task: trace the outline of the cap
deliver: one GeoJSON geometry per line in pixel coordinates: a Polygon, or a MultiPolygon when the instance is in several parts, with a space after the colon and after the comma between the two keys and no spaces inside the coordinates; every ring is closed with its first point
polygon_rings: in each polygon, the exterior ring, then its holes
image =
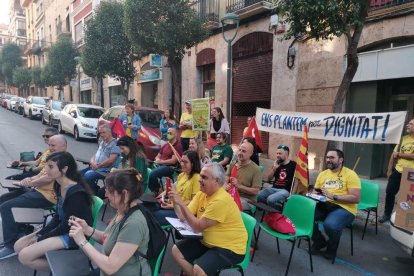
{"type": "Polygon", "coordinates": [[[191,105],[191,100],[187,100],[186,99],[185,104],[187,104],[191,105]]]}

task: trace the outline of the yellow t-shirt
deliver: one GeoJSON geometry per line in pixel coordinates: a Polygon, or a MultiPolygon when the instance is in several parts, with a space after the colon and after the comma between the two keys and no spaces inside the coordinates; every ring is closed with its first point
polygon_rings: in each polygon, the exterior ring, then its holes
{"type": "MultiPolygon", "coordinates": [[[[36,187],[36,190],[40,193],[50,202],[54,204],[56,204],[57,200],[57,198],[53,188],[54,184],[54,181],[51,182],[51,183],[36,187]]],[[[46,168],[43,168],[41,172],[40,171],[39,176],[46,175],[47,173],[46,168]]]]}
{"type": "MultiPolygon", "coordinates": [[[[127,136],[132,137],[131,129],[127,126],[125,131],[127,136]]],[[[127,116],[127,124],[131,123],[132,116],[131,118],[131,116],[127,116]]]]}
{"type": "MultiPolygon", "coordinates": [[[[198,134],[198,132],[191,129],[186,129],[181,132],[181,138],[193,138],[197,136],[198,134]]],[[[192,120],[192,114],[187,113],[189,112],[184,112],[181,116],[180,120],[180,124],[181,124],[187,121],[187,122],[191,122],[192,120]]]]}
{"type": "Polygon", "coordinates": [[[191,212],[199,218],[204,217],[218,222],[217,224],[204,230],[202,243],[209,248],[216,247],[227,249],[237,254],[243,255],[245,254],[247,239],[247,233],[238,207],[231,196],[222,187],[209,197],[203,192],[198,192],[188,206],[191,212]]]}
{"type": "MultiPolygon", "coordinates": [[[[316,180],[315,187],[320,189],[324,188],[328,190],[328,192],[338,196],[345,195],[349,194],[348,189],[361,189],[361,182],[357,174],[352,170],[348,168],[343,167],[339,174],[335,173],[328,169],[320,173],[316,180]]],[[[329,202],[336,204],[347,210],[356,216],[357,210],[357,204],[351,203],[340,203],[334,200],[328,199],[329,202]]]]}
{"type": "Polygon", "coordinates": [[[189,175],[185,173],[180,173],[177,180],[176,190],[180,195],[184,202],[185,201],[191,201],[195,194],[200,191],[200,186],[199,179],[200,181],[200,176],[198,173],[194,173],[190,180],[189,175]]]}
{"type": "Polygon", "coordinates": [[[46,160],[47,158],[51,153],[49,149],[48,149],[43,152],[43,153],[40,157],[40,161],[38,165],[38,167],[42,169],[44,168],[46,164],[46,160]]]}
{"type": "MultiPolygon", "coordinates": [[[[399,153],[410,154],[414,154],[414,137],[410,135],[405,135],[407,136],[403,136],[401,146],[399,152],[399,153]]],[[[402,173],[404,167],[410,168],[414,168],[414,159],[412,159],[398,158],[395,168],[398,172],[402,173]]],[[[394,152],[398,152],[398,145],[394,148],[394,152]]]]}

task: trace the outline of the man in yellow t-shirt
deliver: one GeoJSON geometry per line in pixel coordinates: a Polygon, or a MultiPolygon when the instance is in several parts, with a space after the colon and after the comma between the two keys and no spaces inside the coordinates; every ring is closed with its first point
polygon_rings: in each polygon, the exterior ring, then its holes
{"type": "Polygon", "coordinates": [[[322,249],[327,248],[323,255],[328,259],[332,259],[335,255],[343,229],[352,223],[357,213],[357,205],[360,200],[360,196],[361,184],[358,175],[352,170],[343,166],[344,160],[344,155],[342,151],[338,149],[329,150],[326,156],[326,165],[327,169],[320,173],[315,183],[314,192],[324,195],[328,201],[324,202],[318,202],[315,213],[315,222],[323,221],[324,230],[330,240],[327,241],[320,231],[317,224],[314,226],[314,230],[312,238],[313,242],[312,249],[314,252],[322,249]]]}
{"type": "Polygon", "coordinates": [[[183,150],[183,152],[187,150],[188,150],[190,137],[191,138],[193,138],[197,137],[198,133],[197,131],[192,130],[192,110],[191,101],[187,100],[186,102],[185,100],[185,106],[186,112],[183,113],[180,118],[180,123],[179,127],[181,131],[181,142],[183,150]]]}
{"type": "Polygon", "coordinates": [[[241,262],[244,258],[247,240],[247,233],[238,207],[231,196],[224,190],[225,176],[223,167],[216,163],[210,163],[205,165],[200,173],[200,192],[197,193],[188,206],[183,201],[175,190],[170,193],[170,197],[173,201],[175,210],[177,215],[181,220],[185,220],[192,228],[195,232],[202,232],[203,236],[202,240],[196,239],[188,239],[174,245],[172,252],[174,258],[186,275],[214,275],[221,269],[241,262]]]}
{"type": "Polygon", "coordinates": [[[388,181],[386,189],[386,195],[384,212],[383,216],[379,220],[379,222],[382,223],[386,222],[390,219],[393,209],[395,202],[395,197],[399,190],[400,186],[402,172],[404,167],[410,168],[414,168],[414,118],[407,124],[406,129],[408,135],[403,136],[400,147],[397,145],[394,149],[389,161],[387,172],[388,181]],[[395,160],[396,162],[395,168],[393,167],[395,160]]]}

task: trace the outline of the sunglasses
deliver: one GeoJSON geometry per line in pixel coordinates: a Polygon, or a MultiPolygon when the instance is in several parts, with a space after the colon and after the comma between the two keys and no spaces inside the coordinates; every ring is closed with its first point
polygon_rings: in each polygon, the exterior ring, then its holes
{"type": "Polygon", "coordinates": [[[283,144],[280,145],[276,148],[278,149],[282,149],[288,151],[289,151],[289,147],[283,144]]]}
{"type": "Polygon", "coordinates": [[[43,138],[50,138],[52,136],[50,135],[42,135],[43,138]]]}

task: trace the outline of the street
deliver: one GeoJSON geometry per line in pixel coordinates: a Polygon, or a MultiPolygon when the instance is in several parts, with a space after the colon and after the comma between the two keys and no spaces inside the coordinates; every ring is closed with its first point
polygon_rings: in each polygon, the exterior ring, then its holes
{"type": "MultiPolygon", "coordinates": [[[[332,264],[319,255],[313,255],[314,275],[413,275],[414,261],[394,243],[389,234],[389,224],[379,225],[378,230],[378,235],[375,235],[375,225],[369,223],[364,241],[361,237],[366,214],[362,213],[357,218],[354,225],[354,257],[350,253],[350,232],[347,228],[343,233],[335,264],[332,264]]],[[[0,169],[1,179],[18,171],[6,168],[6,162],[18,159],[20,152],[33,150],[37,153],[44,150],[46,146],[43,142],[41,135],[45,127],[39,120],[32,121],[0,107],[0,169]]],[[[250,263],[245,272],[246,275],[283,275],[285,271],[291,246],[290,242],[280,241],[281,255],[277,253],[276,241],[262,231],[254,261],[250,263]]],[[[300,248],[295,248],[289,273],[293,275],[311,275],[306,242],[302,242],[300,248]]],[[[88,159],[95,153],[97,146],[96,141],[76,141],[72,136],[64,134],[68,141],[68,150],[76,157],[88,159]]],[[[0,276],[17,275],[27,275],[34,272],[20,265],[16,256],[5,260],[0,260],[0,276]]],[[[162,269],[161,274],[179,275],[179,269],[172,259],[170,248],[166,255],[162,269]]],[[[382,179],[377,181],[381,186],[381,201],[383,201],[386,181],[382,179]]],[[[238,275],[238,271],[225,271],[221,275],[238,275]]],[[[106,219],[110,218],[114,210],[109,210],[106,215],[106,219]]],[[[104,229],[106,224],[99,222],[98,229],[104,229]]],[[[1,193],[8,192],[0,187],[1,193]]],[[[261,212],[255,216],[260,219],[261,212]]],[[[49,275],[44,272],[37,275],[49,275]]],[[[0,233],[0,241],[2,241],[2,233],[0,233]]],[[[80,169],[85,165],[79,164],[80,169]]],[[[381,207],[378,215],[382,214],[381,207]]]]}

